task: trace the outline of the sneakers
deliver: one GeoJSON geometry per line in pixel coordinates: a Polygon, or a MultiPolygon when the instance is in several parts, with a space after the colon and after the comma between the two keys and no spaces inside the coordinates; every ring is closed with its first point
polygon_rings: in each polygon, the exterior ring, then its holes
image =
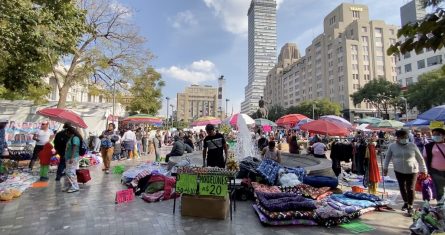
{"type": "Polygon", "coordinates": [[[79,191],[80,190],[76,189],[71,188],[66,191],[67,193],[71,193],[79,191]]]}
{"type": "Polygon", "coordinates": [[[401,209],[402,211],[406,211],[408,208],[408,204],[406,203],[404,203],[402,208],[401,209]]]}
{"type": "Polygon", "coordinates": [[[412,217],[414,213],[414,211],[412,207],[413,206],[407,208],[407,215],[408,217],[412,217]]]}
{"type": "Polygon", "coordinates": [[[105,173],[108,174],[111,172],[109,170],[105,170],[105,173]]]}

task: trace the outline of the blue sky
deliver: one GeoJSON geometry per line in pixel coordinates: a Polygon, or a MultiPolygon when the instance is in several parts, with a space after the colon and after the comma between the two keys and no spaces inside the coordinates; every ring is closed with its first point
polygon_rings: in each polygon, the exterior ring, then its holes
{"type": "MultiPolygon", "coordinates": [[[[228,107],[230,113],[232,109],[236,112],[240,110],[240,103],[244,98],[244,88],[247,83],[247,11],[251,0],[116,0],[117,3],[133,10],[131,19],[138,27],[142,36],[147,39],[146,47],[152,51],[156,58],[150,63],[161,73],[166,85],[163,91],[164,95],[171,98],[170,102],[176,106],[176,93],[181,91],[190,84],[202,84],[217,85],[217,78],[221,75],[225,75],[226,81],[224,96],[230,100],[228,107]]],[[[287,42],[295,42],[302,53],[314,37],[322,32],[323,17],[341,3],[354,1],[320,0],[279,0],[277,14],[277,52],[287,42]]],[[[379,19],[391,24],[400,25],[400,7],[408,0],[356,0],[355,3],[365,4],[369,7],[371,19],[379,19]]],[[[166,103],[164,98],[163,107],[159,114],[164,116],[166,112],[166,103]]]]}

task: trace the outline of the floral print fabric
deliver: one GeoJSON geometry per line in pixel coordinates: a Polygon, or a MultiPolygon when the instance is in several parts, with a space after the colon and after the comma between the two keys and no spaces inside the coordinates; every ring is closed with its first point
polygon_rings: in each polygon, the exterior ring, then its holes
{"type": "Polygon", "coordinates": [[[280,193],[281,191],[278,186],[270,186],[262,184],[256,182],[252,182],[252,187],[253,187],[255,192],[273,193],[280,193]]]}
{"type": "Polygon", "coordinates": [[[269,211],[276,212],[290,211],[297,210],[304,210],[302,211],[312,210],[316,209],[314,201],[295,194],[289,193],[264,193],[258,192],[256,194],[260,205],[269,211]]]}
{"type": "Polygon", "coordinates": [[[294,193],[302,195],[305,197],[310,198],[316,200],[320,200],[332,194],[329,187],[326,187],[316,188],[306,184],[300,184],[293,187],[283,187],[280,189],[284,192],[294,193]]]}

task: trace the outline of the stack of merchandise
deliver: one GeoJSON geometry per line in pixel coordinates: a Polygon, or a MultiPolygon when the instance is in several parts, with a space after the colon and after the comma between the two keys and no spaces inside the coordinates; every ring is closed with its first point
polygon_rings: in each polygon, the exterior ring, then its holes
{"type": "Polygon", "coordinates": [[[262,161],[255,171],[261,176],[264,182],[270,185],[275,185],[277,180],[286,182],[286,186],[293,186],[297,184],[302,182],[304,177],[307,175],[305,169],[300,167],[294,168],[285,167],[274,161],[269,159],[267,159],[262,161]],[[280,179],[284,177],[284,181],[280,179]]]}
{"type": "Polygon", "coordinates": [[[444,202],[445,198],[442,198],[436,206],[430,206],[429,202],[425,202],[422,208],[415,212],[413,218],[413,223],[410,227],[412,234],[420,235],[441,234],[445,233],[445,207],[444,202]]]}
{"type": "Polygon", "coordinates": [[[0,200],[4,201],[2,200],[8,201],[18,197],[28,188],[35,182],[38,181],[39,177],[38,176],[34,176],[29,173],[22,172],[24,173],[16,173],[9,175],[8,176],[6,180],[0,183],[0,200]]]}
{"type": "Polygon", "coordinates": [[[79,166],[81,167],[85,167],[94,166],[100,164],[102,161],[102,157],[101,159],[100,154],[95,154],[91,152],[87,152],[89,153],[85,155],[80,158],[79,162],[79,166]]]}
{"type": "Polygon", "coordinates": [[[133,188],[136,188],[140,179],[144,178],[144,177],[152,174],[153,173],[164,175],[167,175],[167,170],[162,167],[160,163],[155,162],[153,163],[143,163],[137,166],[131,168],[122,173],[121,182],[126,185],[133,188]]]}
{"type": "Polygon", "coordinates": [[[177,169],[177,173],[180,174],[204,174],[221,175],[225,175],[229,177],[233,177],[236,175],[237,171],[222,168],[214,167],[178,167],[177,169]]]}

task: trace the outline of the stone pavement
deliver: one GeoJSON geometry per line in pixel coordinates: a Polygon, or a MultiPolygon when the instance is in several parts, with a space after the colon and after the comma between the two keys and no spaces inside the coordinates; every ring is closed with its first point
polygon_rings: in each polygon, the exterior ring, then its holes
{"type": "MultiPolygon", "coordinates": [[[[120,175],[105,175],[101,170],[101,166],[90,167],[93,180],[81,186],[80,192],[70,194],[62,192],[62,183],[54,181],[54,175],[51,176],[48,188],[30,188],[19,198],[11,202],[5,203],[0,203],[0,235],[25,234],[37,235],[44,234],[172,234],[309,234],[352,234],[339,227],[334,228],[294,226],[277,227],[263,226],[259,221],[252,207],[252,202],[237,202],[237,210],[234,214],[233,220],[214,220],[180,216],[179,205],[176,214],[172,214],[173,200],[154,203],[147,203],[138,197],[132,202],[120,205],[114,203],[115,192],[125,188],[120,182],[120,175]]],[[[409,234],[408,228],[411,223],[411,219],[404,216],[400,209],[393,212],[372,212],[361,217],[361,221],[376,228],[371,234],[409,234]]],[[[117,164],[134,165],[143,160],[112,162],[113,165],[117,164]]],[[[400,203],[394,208],[398,209],[402,206],[400,203]]]]}

